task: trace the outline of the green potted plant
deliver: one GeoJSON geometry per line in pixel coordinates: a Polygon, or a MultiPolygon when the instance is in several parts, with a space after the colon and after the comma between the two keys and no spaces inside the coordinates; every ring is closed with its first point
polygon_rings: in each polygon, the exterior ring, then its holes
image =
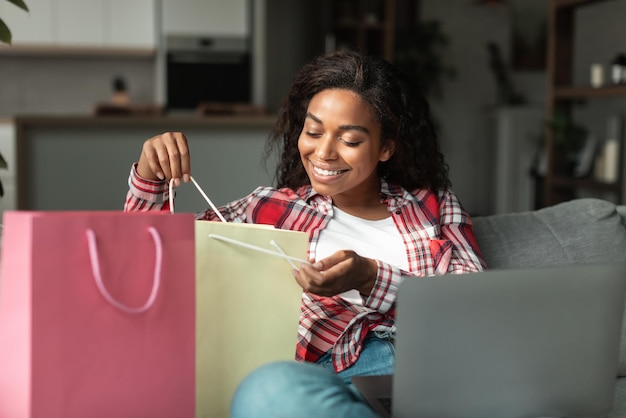
{"type": "MultiPolygon", "coordinates": [[[[12,40],[12,35],[10,30],[4,21],[0,17],[0,43],[4,43],[10,45],[12,40]]],[[[18,7],[28,12],[28,8],[23,0],[6,0],[18,7]]],[[[8,164],[0,152],[0,169],[8,169],[8,164]]],[[[0,183],[0,196],[3,196],[4,192],[1,180],[0,183]]]]}
{"type": "Polygon", "coordinates": [[[552,132],[553,146],[557,159],[557,169],[563,174],[571,176],[579,158],[579,155],[584,146],[588,136],[588,130],[587,128],[572,121],[568,114],[557,107],[553,113],[552,119],[546,121],[546,126],[552,132]]]}
{"type": "MultiPolygon", "coordinates": [[[[0,42],[10,45],[12,40],[12,35],[10,30],[4,21],[0,17],[0,42]]],[[[28,8],[23,0],[7,0],[7,1],[28,12],[28,8]]]]}
{"type": "Polygon", "coordinates": [[[456,75],[456,70],[445,62],[444,53],[449,43],[449,37],[444,33],[441,23],[436,20],[415,22],[409,27],[396,33],[394,62],[408,77],[412,78],[424,96],[429,97],[442,97],[442,84],[445,79],[454,79],[456,75]]]}

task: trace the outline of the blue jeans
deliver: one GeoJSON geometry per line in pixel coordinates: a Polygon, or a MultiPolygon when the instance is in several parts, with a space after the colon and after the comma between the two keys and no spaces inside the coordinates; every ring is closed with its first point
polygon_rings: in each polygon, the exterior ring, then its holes
{"type": "Polygon", "coordinates": [[[342,372],[334,373],[331,361],[331,355],[327,353],[315,363],[277,362],[260,367],[245,378],[236,391],[231,404],[231,418],[339,418],[343,417],[376,418],[377,416],[351,385],[350,378],[359,375],[370,375],[393,374],[395,348],[387,336],[369,334],[364,343],[363,349],[356,363],[342,372]]]}

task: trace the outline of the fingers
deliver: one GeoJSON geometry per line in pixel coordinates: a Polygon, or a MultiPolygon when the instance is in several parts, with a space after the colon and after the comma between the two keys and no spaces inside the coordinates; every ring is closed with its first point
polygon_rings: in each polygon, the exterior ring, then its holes
{"type": "Polygon", "coordinates": [[[181,180],[186,182],[190,181],[190,159],[189,150],[186,137],[181,132],[168,132],[163,134],[156,136],[144,142],[141,155],[137,169],[139,175],[145,178],[156,180],[167,180],[174,179],[176,185],[180,184],[181,180]]]}
{"type": "Polygon", "coordinates": [[[294,276],[297,282],[305,292],[313,293],[322,296],[330,296],[342,292],[338,292],[325,281],[324,272],[319,271],[308,265],[303,265],[298,271],[294,271],[294,276]]]}
{"type": "Polygon", "coordinates": [[[369,294],[376,280],[377,270],[377,266],[376,261],[362,257],[353,251],[338,251],[330,256],[311,265],[303,265],[298,272],[294,272],[294,276],[299,285],[306,291],[322,296],[332,296],[349,290],[356,289],[363,294],[369,294]]]}
{"type": "Polygon", "coordinates": [[[349,250],[340,250],[323,259],[313,263],[313,266],[319,270],[326,270],[330,269],[335,266],[344,261],[355,257],[359,257],[357,253],[353,251],[349,250]]]}

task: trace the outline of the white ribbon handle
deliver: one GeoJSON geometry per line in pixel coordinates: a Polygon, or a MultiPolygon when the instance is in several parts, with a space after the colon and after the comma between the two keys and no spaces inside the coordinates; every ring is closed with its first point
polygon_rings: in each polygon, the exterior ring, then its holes
{"type": "Polygon", "coordinates": [[[300,263],[309,265],[310,263],[306,260],[300,258],[287,255],[274,240],[270,241],[271,244],[278,249],[278,251],[274,251],[261,247],[220,235],[212,233],[208,235],[210,239],[211,238],[223,241],[232,244],[240,246],[248,249],[260,252],[266,254],[279,257],[284,259],[290,263],[292,267],[297,268],[291,261],[295,261],[300,263]]]}
{"type": "MultiPolygon", "coordinates": [[[[195,180],[194,178],[190,176],[192,182],[203,197],[214,211],[221,221],[222,222],[226,223],[226,220],[217,208],[206,194],[195,180]]],[[[174,200],[173,185],[174,179],[169,180],[169,197],[170,213],[174,214],[174,200]]]]}
{"type": "Polygon", "coordinates": [[[154,240],[156,256],[152,288],[148,300],[143,306],[135,308],[126,305],[116,300],[105,287],[101,273],[96,239],[95,232],[91,229],[87,229],[86,233],[87,235],[92,272],[96,285],[102,295],[110,304],[124,312],[131,314],[137,314],[142,313],[148,310],[154,305],[161,282],[162,256],[163,251],[162,246],[162,242],[157,230],[153,227],[149,227],[148,230],[154,240]]]}
{"type": "MultiPolygon", "coordinates": [[[[297,266],[292,262],[295,261],[304,264],[310,264],[308,261],[287,255],[277,243],[273,240],[269,243],[276,248],[278,252],[273,251],[260,247],[230,238],[215,234],[209,234],[209,237],[223,241],[267,254],[280,257],[286,260],[295,270],[299,270],[297,266]]],[[[190,176],[191,181],[222,222],[227,223],[226,219],[222,215],[217,208],[206,194],[195,180],[194,178],[190,176]]],[[[174,179],[169,180],[169,195],[170,213],[174,214],[174,196],[173,189],[174,179]]]]}

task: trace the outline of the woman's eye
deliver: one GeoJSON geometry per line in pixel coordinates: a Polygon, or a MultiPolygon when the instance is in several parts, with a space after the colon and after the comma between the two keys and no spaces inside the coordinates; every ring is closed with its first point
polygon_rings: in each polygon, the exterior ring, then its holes
{"type": "Polygon", "coordinates": [[[307,131],[306,134],[311,137],[317,138],[322,136],[322,134],[317,132],[309,131],[307,131]]]}
{"type": "Polygon", "coordinates": [[[339,137],[340,141],[344,143],[346,146],[351,147],[356,147],[360,145],[361,141],[352,141],[339,137]]]}

